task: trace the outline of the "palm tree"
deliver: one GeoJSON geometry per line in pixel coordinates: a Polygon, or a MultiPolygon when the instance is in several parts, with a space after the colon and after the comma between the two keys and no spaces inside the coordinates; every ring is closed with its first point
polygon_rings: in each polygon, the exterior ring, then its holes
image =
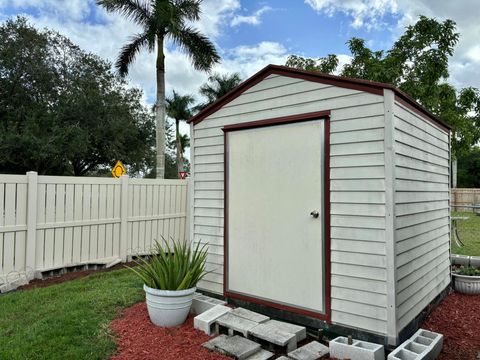
{"type": "Polygon", "coordinates": [[[208,82],[202,85],[199,90],[200,94],[207,98],[207,102],[200,105],[196,107],[197,110],[201,110],[232,90],[240,84],[242,80],[239,73],[227,74],[221,74],[215,73],[208,78],[208,82]]]}
{"type": "Polygon", "coordinates": [[[156,144],[157,150],[156,173],[157,178],[163,178],[165,169],[165,63],[164,42],[169,40],[182,49],[191,60],[195,69],[208,72],[220,59],[212,42],[205,36],[189,25],[190,21],[199,21],[201,12],[200,7],[202,0],[97,0],[98,4],[110,12],[117,12],[141,26],[142,31],[132,36],[129,42],[123,46],[115,64],[121,76],[127,76],[129,67],[133,62],[137,54],[145,47],[150,53],[156,49],[156,81],[157,85],[156,104],[156,144]]]}
{"type": "Polygon", "coordinates": [[[176,142],[175,140],[176,147],[177,169],[177,173],[183,170],[184,165],[183,158],[183,149],[181,140],[181,136],[180,132],[179,127],[181,121],[185,121],[192,117],[191,105],[195,102],[194,98],[190,95],[180,95],[174,90],[172,96],[166,99],[166,112],[169,117],[175,120],[176,128],[176,142]]]}
{"type": "Polygon", "coordinates": [[[186,134],[182,134],[180,138],[181,147],[182,151],[182,155],[184,155],[186,147],[190,147],[190,137],[186,134]]]}

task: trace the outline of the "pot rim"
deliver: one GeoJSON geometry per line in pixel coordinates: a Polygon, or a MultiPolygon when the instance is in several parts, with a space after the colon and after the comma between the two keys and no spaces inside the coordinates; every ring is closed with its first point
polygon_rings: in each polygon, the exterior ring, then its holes
{"type": "Polygon", "coordinates": [[[468,279],[472,280],[476,280],[480,281],[480,275],[463,275],[459,274],[454,271],[453,270],[452,275],[459,278],[468,280],[468,279]]]}
{"type": "Polygon", "coordinates": [[[159,296],[170,297],[187,296],[192,294],[196,291],[196,287],[191,288],[183,290],[165,290],[155,289],[150,287],[145,284],[144,283],[143,288],[145,292],[150,294],[159,296]]]}

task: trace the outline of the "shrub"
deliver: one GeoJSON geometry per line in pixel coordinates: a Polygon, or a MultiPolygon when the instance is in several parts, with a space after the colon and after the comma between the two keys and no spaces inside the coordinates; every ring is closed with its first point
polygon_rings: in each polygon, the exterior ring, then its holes
{"type": "Polygon", "coordinates": [[[148,287],[161,290],[183,290],[195,287],[198,282],[209,272],[206,271],[207,243],[201,246],[199,242],[193,250],[190,243],[185,241],[173,241],[171,246],[165,240],[161,243],[156,240],[153,250],[153,254],[147,259],[141,258],[135,262],[138,266],[130,269],[141,278],[148,287]]]}
{"type": "Polygon", "coordinates": [[[464,267],[462,266],[455,272],[460,275],[473,276],[480,276],[480,270],[474,267],[468,266],[470,267],[464,267]]]}

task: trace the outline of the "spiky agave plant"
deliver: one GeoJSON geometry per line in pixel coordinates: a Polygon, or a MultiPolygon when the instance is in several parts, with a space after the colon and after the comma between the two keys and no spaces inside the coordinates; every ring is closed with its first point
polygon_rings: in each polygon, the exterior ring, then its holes
{"type": "Polygon", "coordinates": [[[192,288],[208,273],[206,270],[207,245],[198,243],[193,250],[188,241],[178,241],[172,240],[172,245],[169,245],[164,239],[163,243],[156,241],[153,250],[153,255],[146,259],[141,258],[135,262],[138,266],[130,268],[148,287],[161,290],[183,290],[192,288]]]}

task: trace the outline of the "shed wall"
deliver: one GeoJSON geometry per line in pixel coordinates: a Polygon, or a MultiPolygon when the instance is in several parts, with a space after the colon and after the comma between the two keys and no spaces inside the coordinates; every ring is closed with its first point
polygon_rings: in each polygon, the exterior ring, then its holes
{"type": "Polygon", "coordinates": [[[449,259],[450,237],[449,202],[449,174],[450,154],[449,135],[400,103],[395,101],[394,110],[395,185],[396,243],[396,296],[398,332],[400,331],[421,312],[450,282],[449,259]]]}
{"type": "Polygon", "coordinates": [[[193,233],[194,242],[209,242],[208,269],[213,271],[199,284],[199,288],[219,294],[223,293],[223,211],[224,183],[223,164],[224,140],[221,128],[226,125],[331,109],[330,163],[331,167],[331,316],[332,322],[386,335],[387,305],[385,240],[385,203],[384,104],[382,96],[278,75],[271,75],[249,89],[198,124],[193,127],[194,144],[192,150],[194,181],[193,196],[194,200],[193,233]]]}

